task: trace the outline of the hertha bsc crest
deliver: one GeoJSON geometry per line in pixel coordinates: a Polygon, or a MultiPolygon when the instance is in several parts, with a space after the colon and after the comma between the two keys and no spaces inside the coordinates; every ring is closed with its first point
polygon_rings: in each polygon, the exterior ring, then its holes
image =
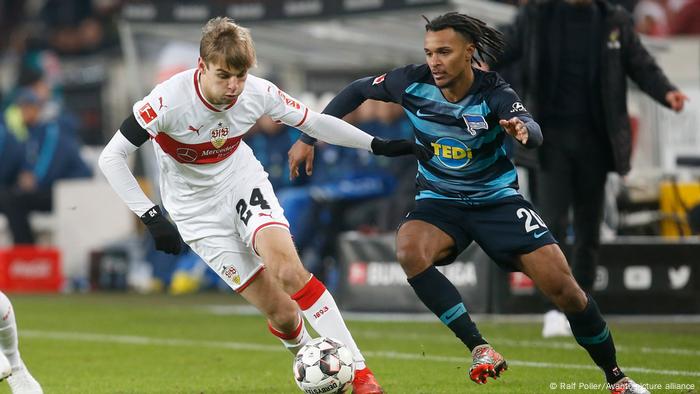
{"type": "Polygon", "coordinates": [[[210,140],[213,146],[218,149],[222,147],[225,143],[228,137],[229,132],[229,128],[223,126],[222,122],[218,122],[217,128],[211,130],[210,134],[211,136],[210,140]]]}
{"type": "Polygon", "coordinates": [[[475,136],[479,130],[488,130],[488,123],[482,115],[478,114],[463,114],[462,116],[465,123],[469,132],[472,136],[475,136]]]}

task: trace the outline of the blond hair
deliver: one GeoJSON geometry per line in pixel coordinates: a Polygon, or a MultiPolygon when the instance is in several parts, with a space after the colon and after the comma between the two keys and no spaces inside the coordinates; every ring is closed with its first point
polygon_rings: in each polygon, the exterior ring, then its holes
{"type": "Polygon", "coordinates": [[[254,46],[249,30],[236,24],[231,18],[225,17],[216,17],[209,20],[202,29],[202,37],[200,43],[200,56],[205,63],[225,64],[229,68],[241,71],[247,70],[256,65],[256,54],[254,46]]]}

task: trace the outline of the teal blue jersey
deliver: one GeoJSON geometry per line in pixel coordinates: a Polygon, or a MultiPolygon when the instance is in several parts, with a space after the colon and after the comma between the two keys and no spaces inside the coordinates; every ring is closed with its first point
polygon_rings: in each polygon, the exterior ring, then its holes
{"type": "Polygon", "coordinates": [[[514,117],[531,118],[518,96],[497,73],[473,69],[475,78],[466,96],[457,102],[450,102],[444,97],[434,81],[427,65],[409,65],[368,80],[364,92],[366,98],[395,102],[401,105],[413,126],[416,142],[431,149],[435,155],[429,162],[419,162],[417,180],[418,191],[416,199],[440,199],[460,201],[470,205],[479,205],[518,194],[518,181],[516,169],[507,156],[504,144],[505,132],[497,121],[514,117]]]}

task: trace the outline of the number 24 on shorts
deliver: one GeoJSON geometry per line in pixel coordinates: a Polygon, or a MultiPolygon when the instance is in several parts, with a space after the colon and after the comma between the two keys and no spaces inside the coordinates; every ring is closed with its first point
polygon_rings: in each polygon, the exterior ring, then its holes
{"type": "Polygon", "coordinates": [[[249,220],[252,216],[252,212],[250,211],[249,206],[259,206],[263,209],[270,209],[270,205],[268,203],[264,198],[259,188],[254,188],[252,191],[249,202],[248,204],[244,199],[240,199],[236,205],[236,210],[244,224],[247,225],[249,220]]]}

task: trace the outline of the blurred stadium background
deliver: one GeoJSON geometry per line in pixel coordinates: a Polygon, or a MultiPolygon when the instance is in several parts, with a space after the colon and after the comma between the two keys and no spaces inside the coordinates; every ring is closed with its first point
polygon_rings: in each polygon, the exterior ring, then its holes
{"type": "MultiPolygon", "coordinates": [[[[517,1],[469,0],[303,0],[233,1],[5,0],[0,1],[0,100],[4,127],[20,134],[26,127],[17,107],[33,102],[26,92],[42,97],[38,122],[55,122],[68,129],[79,144],[80,155],[94,175],[76,179],[58,179],[52,184],[53,210],[30,214],[35,245],[13,246],[7,222],[0,213],[0,287],[15,303],[23,352],[47,392],[286,392],[295,391],[288,362],[272,338],[262,334],[262,322],[191,252],[173,258],[155,251],[149,235],[111,189],[95,165],[99,153],[131,109],[132,104],[169,76],[196,65],[201,25],[212,16],[229,15],[251,30],[258,54],[258,66],[253,73],[271,80],[312,108],[320,111],[339,89],[358,77],[380,74],[399,65],[422,62],[423,16],[434,16],[454,9],[498,25],[509,24],[517,9],[517,1]],[[66,375],[66,364],[77,376],[66,375]]],[[[640,382],[694,384],[700,383],[700,225],[687,214],[700,204],[700,18],[685,32],[676,23],[679,14],[700,8],[698,0],[625,0],[619,2],[633,14],[644,43],[673,82],[691,98],[684,111],[677,115],[653,102],[630,83],[629,102],[634,138],[632,172],[623,178],[612,175],[608,178],[603,242],[595,289],[600,308],[612,318],[624,365],[633,365],[640,382]],[[660,342],[648,329],[666,337],[660,342]]],[[[454,392],[461,389],[466,366],[457,359],[465,355],[450,346],[449,332],[433,335],[435,323],[414,295],[393,255],[393,230],[412,203],[415,162],[411,160],[387,160],[357,151],[322,145],[317,148],[315,173],[291,183],[285,154],[299,132],[263,119],[246,138],[268,173],[293,226],[294,237],[307,268],[324,279],[343,309],[354,312],[350,325],[390,392],[454,392]],[[431,389],[421,379],[451,382],[431,389]]],[[[503,383],[483,390],[505,392],[549,392],[549,383],[602,381],[572,339],[540,340],[537,332],[544,305],[526,276],[501,272],[478,247],[471,247],[445,271],[483,323],[487,336],[502,342],[516,361],[503,383]],[[557,356],[537,357],[543,348],[557,356]]],[[[370,101],[346,119],[373,135],[402,138],[412,133],[400,107],[370,101]]],[[[140,183],[154,200],[158,200],[155,164],[149,146],[130,158],[140,183]]],[[[0,141],[0,175],[12,165],[12,157],[0,141]]],[[[520,167],[522,193],[528,195],[528,167],[520,167]]],[[[669,392],[690,392],[686,386],[669,392]]]]}

